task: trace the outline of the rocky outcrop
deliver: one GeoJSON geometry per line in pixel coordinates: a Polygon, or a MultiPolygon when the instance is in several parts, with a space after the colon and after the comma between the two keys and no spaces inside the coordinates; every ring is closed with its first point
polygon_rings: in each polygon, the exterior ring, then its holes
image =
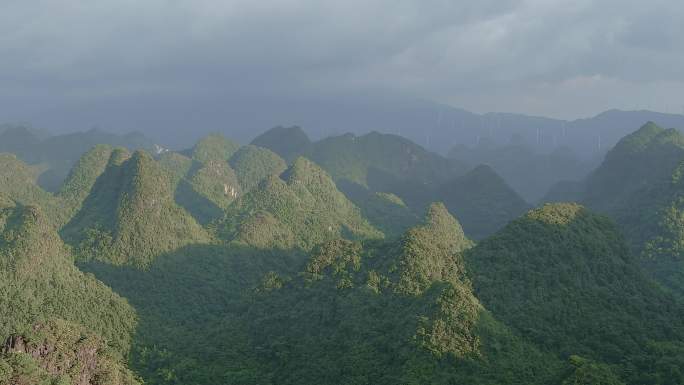
{"type": "Polygon", "coordinates": [[[108,349],[105,341],[96,335],[89,333],[79,326],[59,320],[55,320],[47,322],[35,324],[29,332],[8,337],[3,344],[0,359],[16,354],[27,355],[39,369],[34,373],[17,373],[17,377],[10,379],[10,384],[30,383],[34,378],[43,378],[47,376],[54,379],[65,378],[73,385],[137,385],[138,381],[134,377],[108,349]]]}

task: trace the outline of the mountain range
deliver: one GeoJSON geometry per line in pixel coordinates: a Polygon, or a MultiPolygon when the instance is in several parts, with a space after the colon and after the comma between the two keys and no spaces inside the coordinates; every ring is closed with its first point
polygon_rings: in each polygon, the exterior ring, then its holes
{"type": "Polygon", "coordinates": [[[42,161],[35,154],[57,154],[60,148],[71,145],[70,159],[41,158],[51,165],[51,171],[41,174],[41,185],[55,191],[78,156],[97,143],[125,147],[131,150],[142,148],[159,151],[169,148],[182,149],[213,132],[218,132],[241,143],[253,141],[257,146],[270,148],[276,136],[267,139],[260,133],[285,121],[303,128],[300,132],[288,131],[289,127],[280,128],[289,136],[287,148],[279,148],[276,152],[289,162],[295,154],[303,153],[310,142],[351,133],[358,137],[374,131],[401,136],[429,150],[472,165],[489,164],[527,201],[537,203],[554,184],[561,180],[582,178],[600,163],[605,154],[621,138],[637,129],[643,122],[652,121],[664,127],[684,127],[684,115],[641,110],[626,111],[609,110],[592,117],[572,120],[557,119],[510,113],[476,113],[433,102],[387,96],[362,98],[357,96],[303,101],[289,104],[264,102],[263,108],[239,104],[222,107],[220,120],[216,110],[203,115],[208,123],[187,130],[182,117],[161,127],[153,125],[132,127],[129,123],[119,122],[122,129],[137,129],[144,133],[112,135],[96,129],[80,133],[54,135],[42,130],[13,125],[0,125],[0,151],[17,153],[20,158],[31,164],[42,161]],[[32,143],[42,140],[52,141],[36,152],[32,143]],[[22,148],[31,148],[30,155],[22,156],[22,148]],[[229,128],[222,123],[226,118],[229,114],[231,122],[229,128]],[[13,133],[18,128],[20,132],[4,137],[3,132],[13,133]],[[17,142],[10,148],[2,143],[17,142]]]}
{"type": "MultiPolygon", "coordinates": [[[[684,138],[678,131],[649,123],[620,139],[595,168],[553,186],[538,207],[524,200],[497,170],[507,163],[477,164],[435,153],[399,135],[374,132],[362,135],[343,134],[312,141],[300,127],[277,127],[242,145],[216,132],[179,151],[134,149],[115,143],[101,143],[86,149],[65,146],[53,159],[67,159],[80,152],[59,185],[50,192],[41,186],[40,177],[51,164],[26,157],[48,139],[40,139],[0,156],[0,301],[4,315],[0,333],[0,385],[275,384],[412,384],[667,385],[684,383],[684,276],[682,218],[684,138]]],[[[500,159],[528,159],[525,150],[500,159]]],[[[559,169],[567,158],[560,160],[548,170],[559,169]]],[[[519,181],[516,173],[507,169],[507,177],[519,181]]]]}
{"type": "MultiPolygon", "coordinates": [[[[107,122],[92,121],[92,116],[97,116],[97,111],[90,111],[80,120],[119,128],[115,132],[138,130],[168,148],[182,148],[213,132],[219,132],[242,143],[250,142],[265,129],[279,125],[303,127],[308,135],[315,140],[350,133],[360,135],[373,131],[403,136],[437,153],[445,154],[456,145],[474,146],[487,141],[499,146],[517,142],[528,145],[543,153],[552,152],[556,147],[566,146],[584,160],[605,154],[620,138],[635,130],[646,121],[653,121],[664,127],[684,127],[684,115],[655,112],[636,108],[630,111],[609,110],[590,117],[567,120],[504,112],[477,113],[432,101],[389,95],[361,95],[356,94],[304,99],[291,97],[286,100],[261,100],[257,103],[246,100],[236,100],[228,104],[207,104],[193,107],[191,112],[180,106],[177,111],[170,111],[151,102],[146,107],[148,113],[157,114],[164,119],[148,119],[143,127],[124,114],[107,122]]],[[[54,121],[53,125],[61,128],[61,132],[74,125],[54,121]]],[[[73,117],[82,116],[80,111],[69,111],[73,117]]],[[[111,111],[107,110],[100,115],[112,117],[111,111]]]]}

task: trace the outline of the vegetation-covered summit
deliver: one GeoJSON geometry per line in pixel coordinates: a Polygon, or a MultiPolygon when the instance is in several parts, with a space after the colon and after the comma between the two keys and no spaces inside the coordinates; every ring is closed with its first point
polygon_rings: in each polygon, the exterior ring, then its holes
{"type": "Polygon", "coordinates": [[[376,191],[392,191],[393,184],[408,180],[420,184],[434,185],[465,170],[459,163],[452,161],[430,152],[410,141],[399,136],[373,132],[362,136],[348,134],[336,137],[327,138],[315,143],[310,155],[311,159],[328,172],[335,180],[344,179],[370,188],[376,191]]]}
{"type": "Polygon", "coordinates": [[[497,234],[481,242],[467,254],[467,260],[477,296],[493,315],[547,352],[563,357],[577,355],[610,365],[615,374],[629,384],[666,384],[684,382],[684,338],[683,307],[643,273],[637,259],[632,256],[617,227],[607,218],[592,213],[578,204],[554,204],[541,207],[512,222],[497,234]]]}
{"type": "Polygon", "coordinates": [[[115,149],[107,145],[97,145],[85,154],[79,159],[71,170],[57,195],[61,199],[66,218],[71,218],[81,207],[81,206],[90,193],[97,180],[105,171],[115,149]]]}
{"type": "Polygon", "coordinates": [[[192,158],[201,163],[205,163],[211,160],[221,160],[226,161],[241,147],[236,143],[226,138],[220,134],[213,134],[205,137],[198,142],[192,149],[192,158]]]}
{"type": "Polygon", "coordinates": [[[610,216],[618,223],[634,253],[642,257],[642,263],[663,283],[680,294],[684,293],[684,216],[684,179],[684,136],[675,129],[664,129],[652,123],[648,123],[638,130],[622,139],[607,155],[600,167],[585,181],[582,201],[588,206],[610,216]]]}
{"type": "Polygon", "coordinates": [[[258,186],[258,184],[267,178],[274,175],[279,175],[287,169],[287,163],[280,156],[268,149],[252,145],[241,147],[229,160],[230,165],[235,171],[242,190],[246,192],[251,190],[258,186]]]}
{"type": "Polygon", "coordinates": [[[58,201],[55,197],[38,186],[36,182],[40,171],[36,167],[27,165],[26,163],[17,158],[14,154],[0,153],[0,192],[6,196],[19,203],[26,205],[33,205],[40,206],[48,215],[54,219],[62,216],[60,206],[58,201]]]}
{"type": "Polygon", "coordinates": [[[382,233],[375,229],[362,217],[359,209],[354,205],[338,190],[330,177],[319,167],[307,159],[299,157],[281,176],[272,175],[263,181],[254,189],[238,199],[228,208],[224,217],[218,224],[219,233],[222,238],[239,242],[257,247],[308,250],[326,240],[341,237],[356,239],[382,237],[382,233]]]}
{"type": "Polygon", "coordinates": [[[312,143],[308,136],[301,128],[296,126],[288,127],[277,126],[256,137],[250,144],[257,146],[270,149],[282,157],[289,162],[294,161],[299,156],[309,153],[312,143]]]}
{"type": "Polygon", "coordinates": [[[684,160],[684,138],[676,129],[664,129],[653,123],[647,123],[638,130],[619,141],[613,149],[609,151],[603,163],[587,180],[585,202],[595,208],[606,211],[620,210],[633,195],[666,181],[670,181],[674,175],[678,165],[684,160]]]}
{"type": "Polygon", "coordinates": [[[176,249],[190,243],[205,242],[210,240],[206,232],[186,210],[176,204],[174,197],[174,186],[172,177],[147,153],[138,151],[130,155],[124,150],[116,150],[111,153],[108,165],[103,173],[97,180],[80,210],[62,230],[63,237],[72,245],[81,258],[102,260],[116,264],[129,264],[141,267],[147,266],[153,258],[162,253],[176,249]]]}

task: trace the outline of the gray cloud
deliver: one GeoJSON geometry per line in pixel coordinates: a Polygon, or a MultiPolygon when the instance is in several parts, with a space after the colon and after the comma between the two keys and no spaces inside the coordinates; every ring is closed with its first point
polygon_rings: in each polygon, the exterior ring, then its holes
{"type": "Polygon", "coordinates": [[[280,0],[5,0],[0,3],[0,120],[28,120],[47,125],[100,123],[133,127],[137,124],[173,124],[173,111],[181,110],[186,119],[193,103],[198,115],[192,122],[202,122],[201,114],[221,110],[221,105],[252,101],[292,99],[313,100],[341,95],[398,94],[428,99],[481,111],[498,110],[568,117],[586,116],[609,108],[649,108],[682,113],[684,81],[684,3],[676,0],[483,0],[479,1],[413,0],[346,1],[280,0]],[[151,115],[167,112],[170,116],[162,118],[151,115]]]}

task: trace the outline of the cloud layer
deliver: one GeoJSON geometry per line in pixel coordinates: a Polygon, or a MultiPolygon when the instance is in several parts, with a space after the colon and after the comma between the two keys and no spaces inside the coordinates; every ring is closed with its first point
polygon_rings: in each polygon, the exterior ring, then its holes
{"type": "Polygon", "coordinates": [[[0,120],[34,120],[47,125],[77,111],[91,123],[122,124],[110,115],[124,111],[142,122],[148,119],[144,105],[164,111],[186,103],[207,104],[231,103],[237,100],[320,99],[337,95],[403,95],[431,100],[480,111],[508,111],[564,117],[581,117],[610,108],[645,108],[681,113],[684,108],[684,1],[672,0],[483,0],[479,1],[417,0],[354,0],[331,2],[305,0],[3,0],[0,4],[0,120]]]}

